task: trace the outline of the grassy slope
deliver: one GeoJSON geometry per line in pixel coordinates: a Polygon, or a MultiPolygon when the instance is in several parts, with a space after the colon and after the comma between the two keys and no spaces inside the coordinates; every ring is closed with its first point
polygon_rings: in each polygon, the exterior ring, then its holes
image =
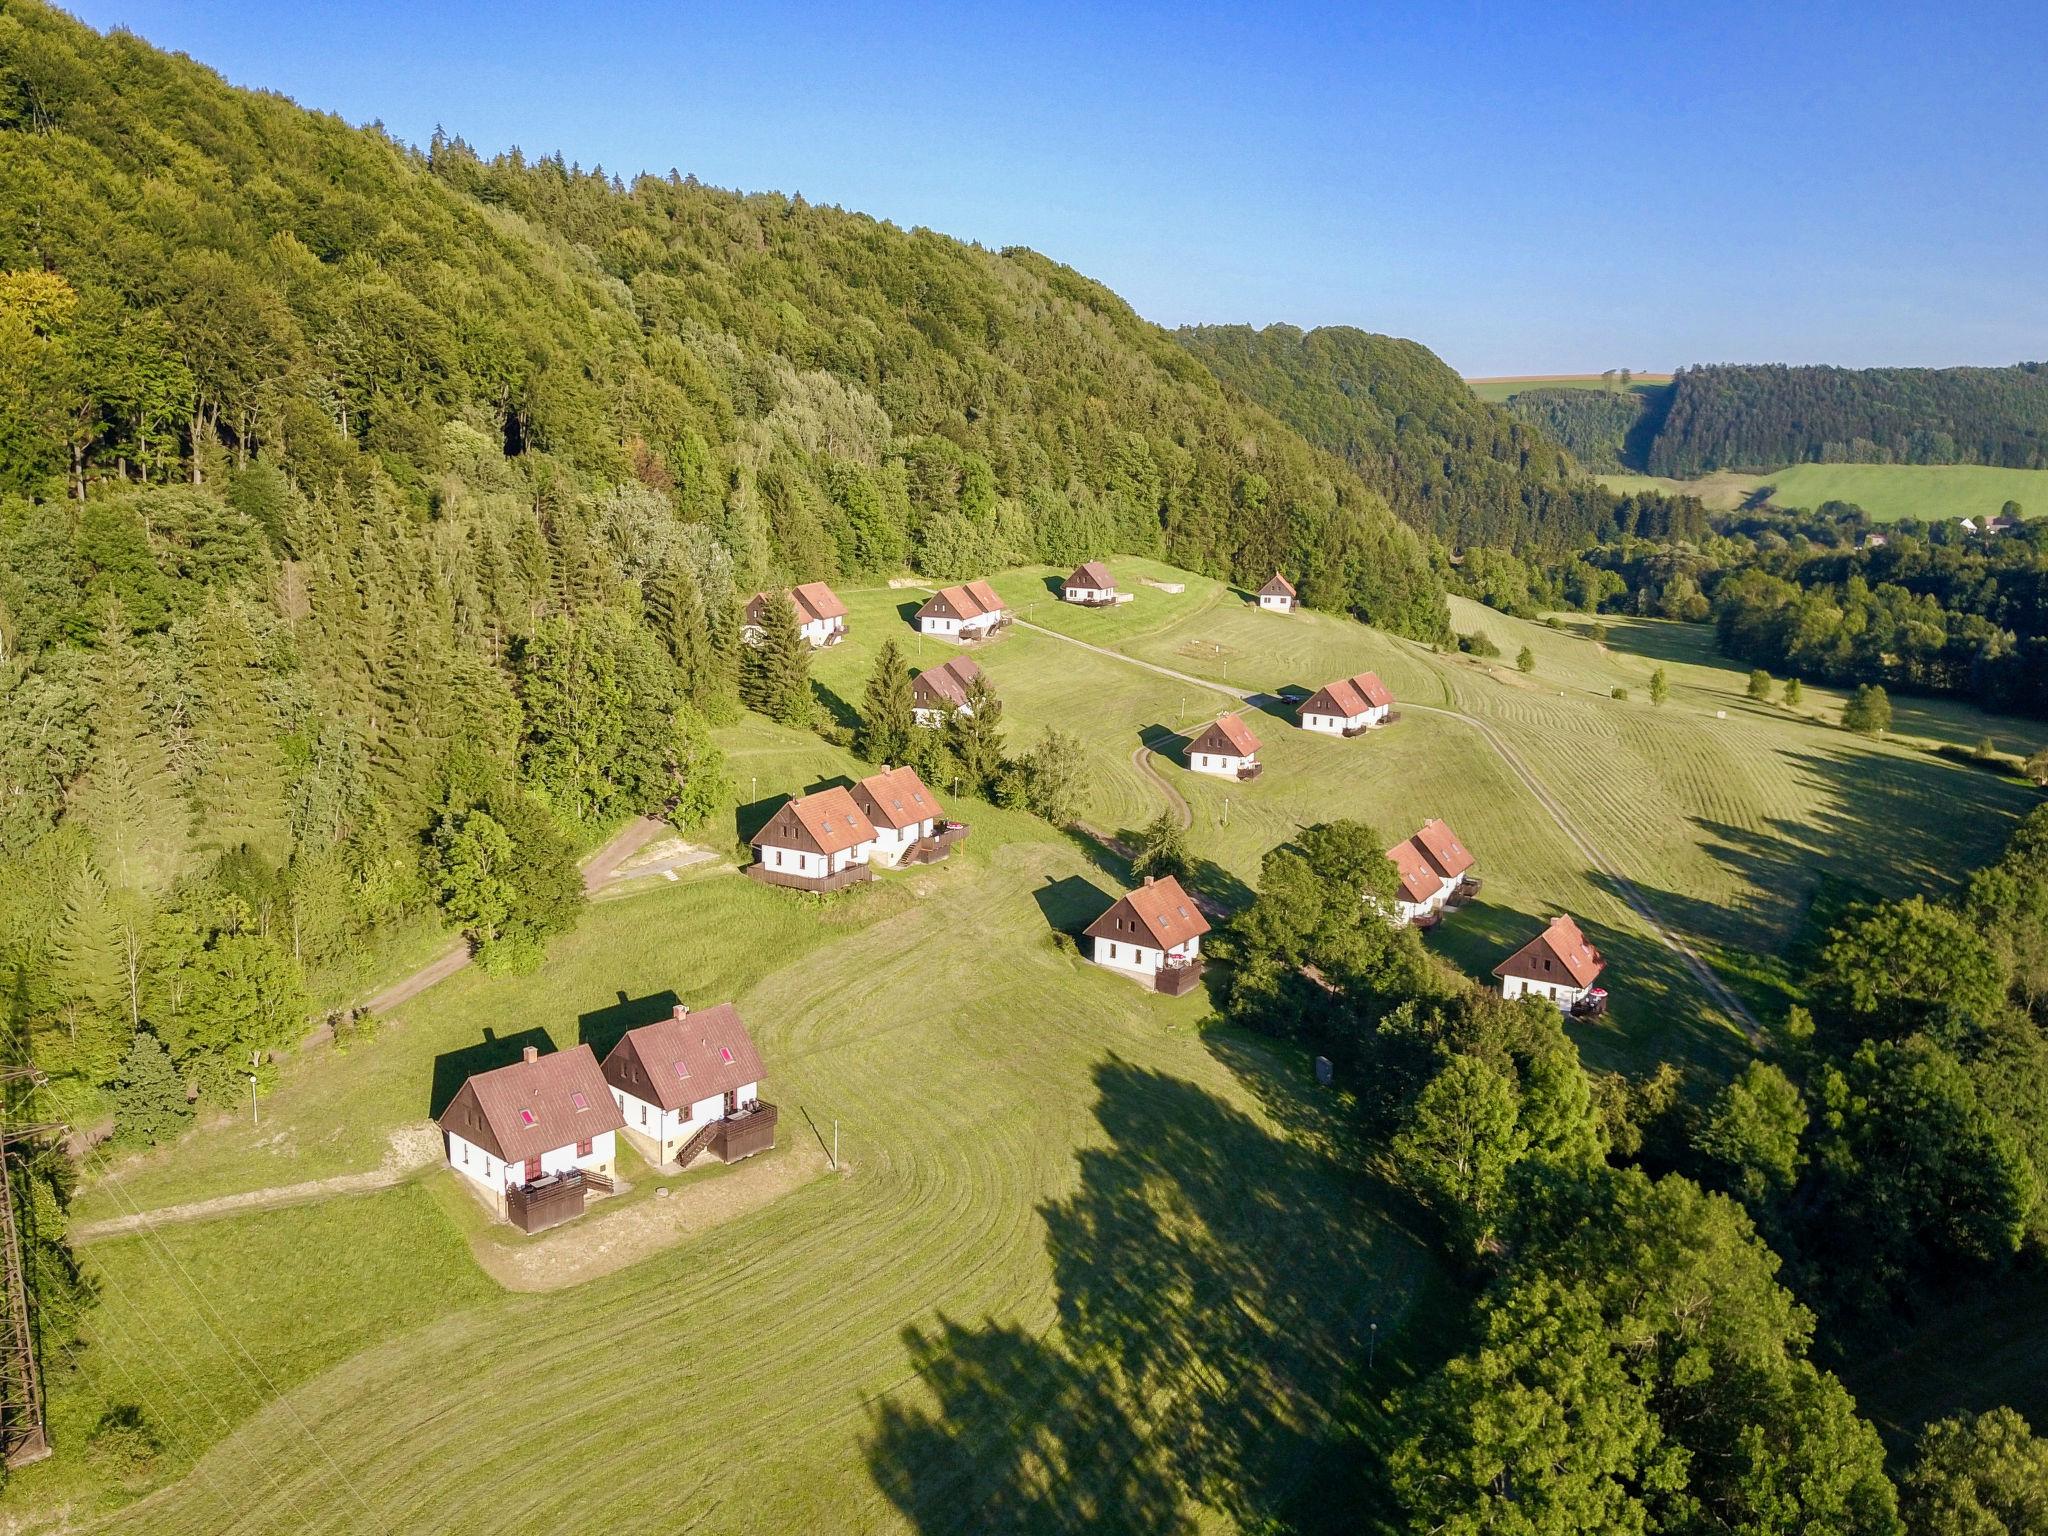
{"type": "MultiPolygon", "coordinates": [[[[319,1051],[291,1064],[266,1116],[281,1149],[254,1161],[242,1130],[219,1125],[126,1183],[144,1203],[374,1161],[386,1127],[421,1115],[435,1060],[495,1033],[507,1051],[531,1028],[571,1042],[583,1015],[632,999],[737,997],[763,1046],[786,1137],[840,1120],[850,1170],[618,1275],[553,1296],[473,1298],[474,1285],[442,1284],[442,1256],[392,1285],[415,1246],[380,1203],[422,1199],[413,1189],[184,1229],[174,1242],[213,1257],[212,1290],[243,1324],[350,1308],[358,1287],[389,1290],[346,1347],[269,1362],[291,1406],[257,1410],[251,1391],[203,1403],[199,1388],[236,1370],[218,1334],[137,1284],[108,1294],[95,1316],[102,1332],[159,1328],[190,1375],[119,1395],[178,1423],[181,1452],[218,1439],[193,1476],[119,1519],[160,1532],[221,1530],[228,1504],[251,1511],[240,1530],[357,1530],[374,1514],[389,1529],[631,1528],[683,1506],[719,1530],[850,1528],[976,1529],[987,1500],[1031,1477],[999,1456],[963,1450],[1028,1418],[1058,1447],[1060,1497],[1103,1518],[1203,1482],[1261,1509],[1288,1499],[1363,1329],[1377,1318],[1388,1341],[1429,1272],[1422,1251],[1383,1223],[1374,1186],[1300,1101],[1306,1064],[1260,1043],[1195,1032],[1205,999],[1163,1000],[1080,962],[1051,936],[1105,906],[1113,882],[1027,819],[975,807],[976,837],[955,860],[823,906],[720,874],[597,905],[537,976],[508,982],[468,974],[425,995],[345,1062],[319,1051]],[[1062,1342],[1071,1334],[1195,1394],[1213,1431],[1197,1446],[1105,1395],[1062,1342]],[[337,1245],[372,1266],[330,1262],[337,1245]]],[[[76,1427],[104,1406],[83,1380],[56,1383],[63,1453],[9,1484],[7,1505],[33,1510],[85,1487],[76,1427]]],[[[777,784],[854,766],[811,740],[756,725],[733,734],[736,759],[777,784]]],[[[153,1262],[148,1239],[89,1248],[93,1264],[153,1262]]]]}
{"type": "Polygon", "coordinates": [[[1961,465],[1911,465],[1801,464],[1766,473],[1724,472],[1687,481],[1640,475],[1602,475],[1597,478],[1616,491],[1647,489],[1700,496],[1712,510],[1733,510],[1763,485],[1773,487],[1772,504],[1787,509],[1812,509],[1834,499],[1859,505],[1877,521],[1892,521],[1908,517],[1937,520],[1997,513],[2007,500],[2017,500],[2030,516],[2048,511],[2048,471],[1961,465]]]}
{"type": "MultiPolygon", "coordinates": [[[[1522,376],[1467,379],[1467,383],[1481,400],[1499,403],[1520,392],[1539,388],[1582,389],[1596,390],[1613,387],[1598,374],[1577,375],[1522,376]]],[[[1629,386],[1633,392],[1644,393],[1668,384],[1672,378],[1670,374],[1635,374],[1629,386]]]]}
{"type": "MultiPolygon", "coordinates": [[[[363,1517],[349,1484],[395,1529],[459,1507],[458,1530],[644,1519],[650,1486],[724,1530],[838,1519],[878,1528],[965,1529],[1024,1479],[1007,1426],[1043,1420],[1039,1446],[1077,1510],[1136,1524],[1145,1494],[1207,1477],[1248,1509],[1269,1509],[1320,1466],[1305,1446],[1363,1320],[1399,1317],[1429,1274],[1418,1252],[1386,1229],[1372,1185],[1297,1096],[1301,1062],[1251,1042],[1195,1032],[1202,999],[1162,1000],[1075,961],[1049,938],[1106,903],[1111,876],[1030,820],[971,805],[977,835],[957,859],[821,907],[717,872],[599,904],[534,978],[459,977],[423,996],[347,1059],[317,1050],[289,1063],[258,1132],[231,1118],[87,1194],[84,1216],[375,1165],[389,1133],[428,1111],[437,1059],[466,1070],[487,1029],[503,1054],[534,1028],[565,1045],[621,1001],[738,999],[762,1041],[788,1136],[840,1119],[851,1169],[618,1275],[553,1296],[476,1298],[475,1279],[402,1207],[403,1242],[378,1249],[411,1189],[184,1230],[173,1240],[218,1266],[206,1285],[262,1330],[381,1291],[370,1315],[264,1358],[267,1382],[198,1399],[176,1379],[138,1381],[130,1395],[177,1422],[176,1457],[220,1440],[193,1477],[141,1505],[160,1530],[218,1529],[223,1496],[255,1501],[251,1529],[347,1529],[363,1517]],[[1222,1435],[1130,1420],[1132,1397],[1100,1390],[1107,1357],[1160,1362],[1222,1435]],[[1355,1268],[1372,1277],[1348,1313],[1328,1295],[1355,1268]],[[1277,1407],[1277,1369],[1321,1404],[1277,1407]],[[749,1468],[748,1500],[733,1503],[734,1466],[749,1468]],[[258,1402],[297,1382],[288,1410],[258,1402]],[[339,1253],[300,1269],[278,1255],[339,1253]]],[[[1188,589],[1100,612],[1038,602],[1030,619],[1183,671],[1259,688],[1304,687],[1370,665],[1408,702],[1450,705],[1494,722],[1675,926],[1710,948],[1760,999],[1821,878],[1888,890],[1941,888],[1990,851],[2031,792],[1986,774],[1749,706],[1696,627],[1618,624],[1608,647],[1461,604],[1456,622],[1538,652],[1533,681],[1320,615],[1264,616],[1219,584],[1173,573],[1188,589]],[[1676,691],[1662,710],[1644,701],[1649,667],[1663,662],[1676,691]]],[[[1667,1057],[1725,1066],[1742,1046],[1465,724],[1410,707],[1395,727],[1350,743],[1307,738],[1271,714],[1254,714],[1269,771],[1250,787],[1159,769],[1189,799],[1210,883],[1251,882],[1263,851],[1306,820],[1354,813],[1396,832],[1443,813],[1478,852],[1489,889],[1432,940],[1479,973],[1546,909],[1579,911],[1614,960],[1615,1020],[1583,1041],[1594,1061],[1640,1068],[1667,1057]]],[[[1003,694],[1015,746],[1050,719],[1083,735],[1095,773],[1090,816],[1113,829],[1139,825],[1165,802],[1128,759],[1147,734],[1205,719],[1221,697],[1023,630],[977,652],[1003,694]]],[[[194,1384],[232,1383],[239,1370],[196,1310],[163,1312],[139,1282],[108,1292],[91,1325],[110,1340],[97,1374],[55,1383],[61,1455],[10,1484],[7,1506],[37,1509],[86,1487],[78,1435],[153,1322],[194,1384]]],[[[819,740],[753,722],[723,733],[745,801],[858,770],[819,740]]],[[[914,593],[849,592],[856,637],[818,660],[819,682],[853,701],[874,651],[914,593]]],[[[1972,710],[1903,706],[1900,726],[1944,739],[2024,741],[1972,710]]],[[[88,1249],[90,1262],[139,1276],[152,1248],[129,1239],[88,1249]]],[[[1044,572],[998,578],[1020,604],[1044,592],[1044,572]]],[[[737,807],[713,835],[736,841],[737,807]]]]}

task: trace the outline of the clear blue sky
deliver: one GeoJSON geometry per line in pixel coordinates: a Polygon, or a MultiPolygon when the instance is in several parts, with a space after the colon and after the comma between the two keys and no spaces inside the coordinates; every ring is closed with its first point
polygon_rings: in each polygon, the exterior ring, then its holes
{"type": "Polygon", "coordinates": [[[1567,1],[1507,5],[1450,0],[1352,10],[1303,5],[1129,6],[886,7],[878,4],[570,5],[310,0],[74,0],[81,17],[189,53],[227,76],[423,143],[438,123],[488,153],[512,145],[622,172],[682,170],[717,185],[788,191],[991,245],[1028,244],[1107,283],[1157,322],[1342,323],[1419,338],[1468,374],[1663,368],[1686,362],[1994,363],[2048,357],[2048,4],[1567,1]]]}

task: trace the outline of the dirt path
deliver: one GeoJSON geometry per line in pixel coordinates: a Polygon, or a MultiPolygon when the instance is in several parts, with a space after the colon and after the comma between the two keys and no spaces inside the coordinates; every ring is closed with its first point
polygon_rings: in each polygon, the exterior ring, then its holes
{"type": "Polygon", "coordinates": [[[187,1203],[143,1210],[70,1227],[68,1239],[81,1243],[242,1212],[274,1209],[342,1195],[375,1191],[402,1184],[440,1157],[440,1134],[430,1123],[422,1122],[393,1131],[383,1163],[374,1170],[240,1192],[187,1203]]]}
{"type": "Polygon", "coordinates": [[[498,1226],[471,1238],[470,1248],[480,1267],[510,1291],[539,1292],[559,1290],[618,1271],[687,1237],[760,1208],[830,1171],[826,1154],[807,1139],[802,1139],[707,1178],[683,1180],[667,1198],[643,1198],[609,1212],[604,1201],[594,1202],[584,1217],[558,1232],[531,1239],[510,1236],[498,1226]]]}
{"type": "Polygon", "coordinates": [[[1132,763],[1135,770],[1154,784],[1167,801],[1169,810],[1183,830],[1191,828],[1193,819],[1192,808],[1178,790],[1153,766],[1151,749],[1142,745],[1133,752],[1132,763]]]}
{"type": "MultiPolygon", "coordinates": [[[[666,823],[649,818],[635,817],[584,862],[584,886],[587,895],[593,895],[619,874],[621,866],[648,844],[669,830],[666,823]]],[[[425,966],[374,995],[361,1005],[380,1018],[471,963],[467,941],[458,940],[425,966]]]]}
{"type": "MultiPolygon", "coordinates": [[[[1665,947],[1678,956],[1717,1005],[1741,1028],[1752,1044],[1761,1044],[1765,1032],[1759,1020],[1686,942],[1672,932],[1634,885],[1575,822],[1545,784],[1528,768],[1489,722],[1451,707],[1409,702],[1401,707],[1456,720],[1476,730],[1586,861],[1609,880],[1617,894],[1665,947]]],[[[1263,696],[1184,673],[1019,620],[1026,627],[1097,654],[1187,684],[1202,687],[1248,704],[1263,696]]],[[[1166,782],[1134,756],[1133,762],[1163,786],[1166,782]]]]}

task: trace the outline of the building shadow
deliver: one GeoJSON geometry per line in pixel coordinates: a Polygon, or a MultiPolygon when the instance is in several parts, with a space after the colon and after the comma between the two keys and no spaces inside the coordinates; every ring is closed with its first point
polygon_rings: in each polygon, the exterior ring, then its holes
{"type": "Polygon", "coordinates": [[[847,775],[839,774],[816,780],[794,791],[772,793],[755,800],[736,804],[734,811],[734,831],[737,842],[745,846],[787,801],[835,787],[851,788],[855,781],[847,775]]]}
{"type": "Polygon", "coordinates": [[[902,622],[908,626],[915,633],[917,629],[917,613],[928,599],[920,597],[900,602],[895,605],[895,610],[902,622]]]}
{"type": "Polygon", "coordinates": [[[479,1042],[435,1056],[427,1116],[437,1120],[469,1077],[519,1062],[525,1048],[531,1046],[541,1055],[552,1054],[556,1048],[551,1036],[544,1029],[532,1028],[502,1037],[486,1027],[479,1042]]]}
{"type": "Polygon", "coordinates": [[[1114,905],[1116,898],[1105,894],[1091,882],[1079,876],[1068,876],[1056,880],[1050,879],[1033,890],[1032,896],[1047,924],[1054,931],[1079,937],[1083,930],[1114,905]]]}
{"type": "Polygon", "coordinates": [[[638,998],[631,998],[622,990],[617,995],[617,1002],[579,1015],[578,1038],[581,1043],[589,1045],[601,1061],[629,1030],[669,1018],[681,1000],[674,990],[665,990],[638,998]]]}

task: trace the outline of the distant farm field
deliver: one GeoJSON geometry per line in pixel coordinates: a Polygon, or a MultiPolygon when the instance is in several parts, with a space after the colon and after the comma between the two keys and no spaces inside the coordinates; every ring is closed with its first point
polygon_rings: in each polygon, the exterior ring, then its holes
{"type": "Polygon", "coordinates": [[[1910,518],[1941,520],[1998,513],[2006,501],[2016,501],[2029,516],[2048,512],[2048,471],[1965,465],[1802,464],[1764,473],[1727,471],[1691,480],[1612,474],[1597,477],[1616,491],[1651,489],[1698,496],[1713,510],[1733,510],[1761,488],[1770,486],[1772,506],[1811,510],[1833,499],[1856,504],[1880,522],[1910,518]]]}
{"type": "MultiPolygon", "coordinates": [[[[1536,389],[1618,389],[1618,382],[1599,374],[1561,374],[1556,375],[1487,377],[1466,379],[1466,383],[1481,400],[1498,403],[1519,392],[1536,389]]],[[[1669,384],[1673,375],[1667,373],[1638,373],[1631,376],[1630,388],[1640,394],[1669,384]]]]}
{"type": "MultiPolygon", "coordinates": [[[[720,859],[597,902],[532,977],[461,973],[399,1008],[348,1054],[312,1046],[285,1062],[258,1124],[222,1115],[167,1150],[92,1166],[76,1215],[89,1221],[378,1167],[468,1072],[534,1043],[597,1040],[673,1002],[737,1001],[764,1051],[784,1158],[670,1180],[669,1210],[805,1163],[765,1197],[578,1284],[509,1291],[499,1260],[544,1248],[487,1227],[445,1170],[426,1168],[394,1189],[83,1243],[82,1263],[99,1286],[82,1353],[50,1374],[57,1456],[13,1473],[0,1498],[9,1530],[287,1531],[648,1529],[905,1531],[1328,1528],[1320,1487],[1352,1465],[1386,1394],[1441,1347],[1440,1304],[1452,1293],[1299,1052],[1217,1027],[1204,993],[1169,1001],[1081,961],[1069,937],[1123,889],[1124,862],[1091,838],[933,788],[975,832],[953,859],[825,900],[761,887],[732,872],[744,835],[782,795],[868,771],[821,737],[749,719],[719,731],[738,793],[700,835],[720,859]],[[157,1489],[130,1505],[81,1451],[101,1414],[135,1405],[161,1431],[157,1489]],[[836,1126],[846,1169],[823,1171],[836,1126]]],[[[1185,806],[1200,886],[1227,905],[1249,899],[1266,852],[1312,821],[1360,816],[1391,839],[1440,814],[1477,854],[1486,890],[1427,941],[1478,979],[1555,910],[1575,912],[1608,956],[1613,1015],[1576,1035],[1592,1064],[1640,1073],[1671,1059],[1708,1086],[1751,1054],[1745,1034],[1584,851],[1587,840],[1771,1027],[1816,901],[1953,888],[2040,796],[2029,785],[1933,756],[1917,740],[2036,746],[2041,727],[1900,699],[1899,740],[1873,742],[1833,728],[1840,698],[1812,688],[1800,713],[1752,704],[1703,627],[1612,619],[1603,645],[1573,616],[1553,628],[1456,602],[1455,626],[1536,653],[1533,673],[1412,644],[1327,614],[1268,615],[1227,584],[1142,560],[1113,560],[1136,602],[1097,611],[1057,603],[1052,570],[996,575],[1024,622],[974,652],[1000,694],[1013,753],[1051,724],[1081,738],[1088,769],[1083,819],[1112,838],[1185,806]],[[1285,697],[1368,667],[1394,688],[1400,719],[1350,742],[1300,733],[1285,697]],[[1185,731],[1238,706],[1263,741],[1264,776],[1246,784],[1193,775],[1179,761],[1185,731]],[[1654,667],[1668,669],[1672,699],[1647,702],[1654,667]]],[[[846,589],[852,635],[813,665],[822,709],[849,721],[881,643],[895,637],[918,667],[955,653],[912,632],[915,589],[846,589]]],[[[539,1243],[602,1249],[654,1202],[652,1173],[626,1158],[632,1191],[539,1243]]]]}

